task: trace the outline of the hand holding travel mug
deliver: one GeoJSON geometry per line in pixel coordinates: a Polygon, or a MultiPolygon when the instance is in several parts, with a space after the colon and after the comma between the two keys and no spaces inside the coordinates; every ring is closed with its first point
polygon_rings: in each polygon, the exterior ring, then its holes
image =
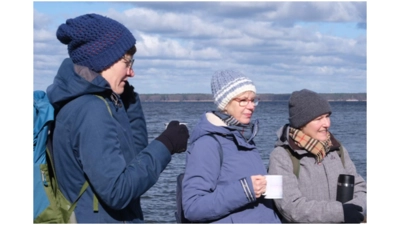
{"type": "Polygon", "coordinates": [[[354,188],[354,175],[340,174],[338,178],[337,189],[337,193],[336,200],[341,202],[344,203],[350,201],[352,198],[353,200],[354,188]]]}

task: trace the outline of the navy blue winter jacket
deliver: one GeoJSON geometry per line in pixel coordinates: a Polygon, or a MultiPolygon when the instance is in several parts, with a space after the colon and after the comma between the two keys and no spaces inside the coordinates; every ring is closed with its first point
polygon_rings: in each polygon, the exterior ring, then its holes
{"type": "Polygon", "coordinates": [[[160,174],[171,160],[171,155],[167,148],[160,142],[155,140],[148,144],[146,124],[139,98],[136,94],[136,102],[129,105],[126,110],[119,96],[113,93],[107,81],[99,74],[92,71],[85,67],[74,64],[68,57],[62,63],[52,85],[48,86],[47,93],[50,101],[57,111],[53,142],[55,168],[61,191],[71,202],[76,199],[81,188],[85,181],[89,180],[89,186],[78,202],[75,212],[78,223],[140,223],[144,220],[139,197],[152,187],[158,179],[160,174]],[[98,199],[98,212],[93,211],[93,200],[94,192],[98,199]],[[104,101],[92,94],[102,95],[106,100],[112,112],[111,116],[104,101]],[[115,97],[112,101],[111,94],[115,97]]]}
{"type": "Polygon", "coordinates": [[[212,113],[209,112],[204,114],[199,122],[192,131],[189,141],[191,143],[186,154],[186,164],[185,175],[183,181],[183,193],[182,198],[185,217],[191,221],[200,222],[229,223],[281,223],[273,208],[273,203],[271,199],[265,199],[262,197],[256,199],[251,180],[251,175],[266,175],[267,171],[259,152],[252,140],[248,143],[239,131],[228,128],[223,121],[212,113]],[[223,163],[221,167],[219,152],[218,153],[219,144],[211,137],[206,134],[213,134],[219,141],[222,146],[223,152],[223,163]]]}

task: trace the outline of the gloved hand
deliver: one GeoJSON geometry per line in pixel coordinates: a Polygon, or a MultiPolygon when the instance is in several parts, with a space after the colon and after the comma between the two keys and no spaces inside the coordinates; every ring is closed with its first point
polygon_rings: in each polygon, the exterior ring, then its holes
{"type": "Polygon", "coordinates": [[[176,153],[180,153],[186,151],[187,147],[187,143],[189,136],[188,128],[184,125],[179,125],[179,121],[171,121],[168,125],[168,126],[165,131],[161,134],[156,139],[164,144],[172,154],[176,153]]]}
{"type": "Polygon", "coordinates": [[[360,223],[364,220],[364,216],[362,213],[363,208],[359,206],[354,204],[343,204],[344,218],[344,223],[360,223]]]}
{"type": "Polygon", "coordinates": [[[129,106],[129,104],[134,104],[136,101],[136,93],[134,91],[134,87],[129,84],[128,81],[125,81],[124,90],[120,97],[124,105],[124,106],[126,110],[129,106]]]}

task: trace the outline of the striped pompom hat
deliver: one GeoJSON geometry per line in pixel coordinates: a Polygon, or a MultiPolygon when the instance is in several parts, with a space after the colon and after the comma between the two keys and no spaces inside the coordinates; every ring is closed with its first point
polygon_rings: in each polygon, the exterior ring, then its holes
{"type": "Polygon", "coordinates": [[[214,102],[217,106],[219,110],[223,111],[229,102],[234,98],[240,94],[247,91],[251,91],[256,93],[256,88],[252,81],[241,73],[237,71],[229,70],[225,70],[221,71],[218,71],[213,74],[211,81],[211,87],[212,93],[214,97],[214,102]]]}

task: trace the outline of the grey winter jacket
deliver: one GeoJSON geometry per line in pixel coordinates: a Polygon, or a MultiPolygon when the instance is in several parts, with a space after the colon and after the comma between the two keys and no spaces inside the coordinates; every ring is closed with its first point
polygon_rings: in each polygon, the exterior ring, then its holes
{"type": "Polygon", "coordinates": [[[283,175],[283,199],[274,199],[275,203],[280,213],[286,221],[290,222],[313,223],[337,223],[344,222],[344,215],[342,203],[336,200],[337,183],[339,174],[350,174],[355,177],[354,198],[347,203],[352,203],[361,206],[365,213],[366,207],[366,182],[357,172],[354,164],[349,155],[348,151],[343,147],[345,165],[344,168],[339,156],[336,151],[339,151],[339,142],[331,135],[333,146],[324,159],[320,164],[316,164],[315,158],[305,150],[298,147],[294,144],[293,140],[289,138],[288,127],[284,126],[277,131],[278,138],[274,149],[270,155],[269,164],[269,174],[283,175]],[[288,147],[303,156],[300,160],[299,178],[297,178],[293,172],[293,168],[292,161],[288,153],[283,146],[288,147]]]}
{"type": "Polygon", "coordinates": [[[219,118],[210,112],[204,114],[199,122],[192,131],[189,141],[191,143],[187,151],[185,175],[183,181],[183,193],[182,198],[185,217],[192,221],[206,223],[204,222],[225,223],[281,223],[273,208],[273,201],[270,199],[256,198],[252,184],[251,175],[267,175],[266,167],[262,160],[260,154],[253,141],[247,142],[238,130],[231,129],[219,118]],[[222,165],[221,167],[219,152],[218,153],[219,144],[211,137],[206,134],[214,134],[222,146],[223,156],[222,165]]]}

